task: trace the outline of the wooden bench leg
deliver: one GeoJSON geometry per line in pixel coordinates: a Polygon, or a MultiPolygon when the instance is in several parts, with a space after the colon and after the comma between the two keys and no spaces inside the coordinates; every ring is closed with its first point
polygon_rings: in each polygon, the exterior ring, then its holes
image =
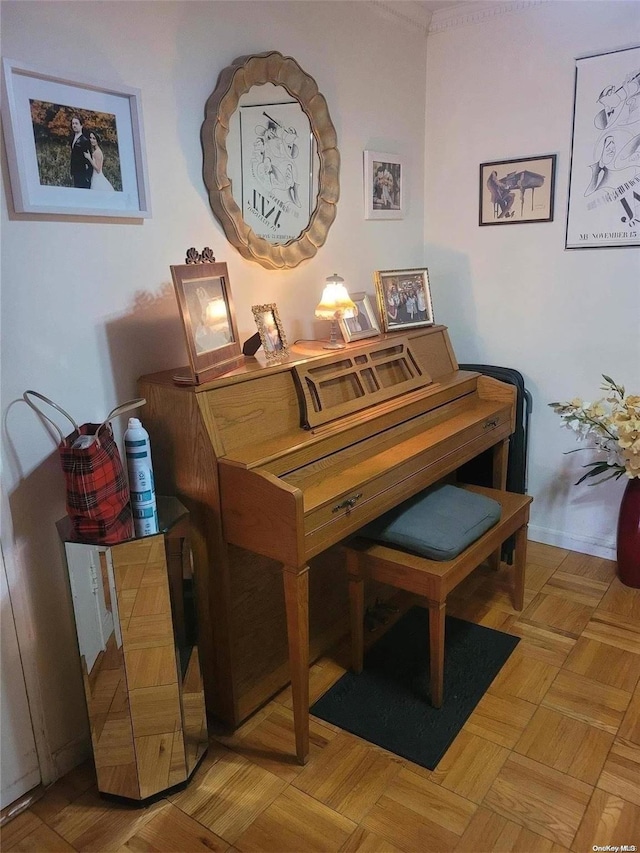
{"type": "Polygon", "coordinates": [[[431,703],[434,707],[441,708],[443,697],[444,653],[445,631],[445,620],[446,602],[438,602],[428,601],[429,615],[429,630],[430,678],[431,703]]]}
{"type": "Polygon", "coordinates": [[[351,550],[347,549],[347,566],[349,582],[350,619],[351,639],[351,667],[354,673],[361,674],[363,667],[364,623],[364,577],[360,567],[358,554],[351,550]]]}
{"type": "Polygon", "coordinates": [[[525,572],[527,545],[527,524],[525,524],[516,531],[515,536],[514,563],[514,608],[519,611],[523,610],[524,600],[525,572]]]}

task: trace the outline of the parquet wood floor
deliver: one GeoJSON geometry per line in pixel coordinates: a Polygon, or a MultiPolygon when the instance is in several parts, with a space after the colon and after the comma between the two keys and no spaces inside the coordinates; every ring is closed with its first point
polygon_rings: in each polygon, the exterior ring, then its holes
{"type": "MultiPolygon", "coordinates": [[[[114,804],[98,797],[91,763],[84,764],[53,785],[39,801],[8,824],[2,832],[2,850],[41,853],[52,851],[91,851],[97,853],[381,853],[437,851],[456,853],[591,851],[640,848],[640,591],[623,586],[615,576],[615,563],[530,542],[528,555],[525,609],[519,614],[511,609],[509,566],[496,572],[481,566],[449,597],[449,613],[520,636],[522,640],[434,772],[426,770],[312,717],[310,762],[303,768],[295,763],[290,690],[285,690],[232,735],[212,733],[210,751],[189,787],[143,810],[114,804]]],[[[349,656],[346,638],[343,646],[311,667],[312,701],[342,674],[349,656]]]]}

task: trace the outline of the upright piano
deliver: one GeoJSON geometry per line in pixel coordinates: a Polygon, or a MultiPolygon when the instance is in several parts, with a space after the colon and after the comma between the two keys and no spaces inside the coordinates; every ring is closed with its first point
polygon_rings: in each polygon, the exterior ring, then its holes
{"type": "Polygon", "coordinates": [[[478,373],[460,370],[445,326],[432,326],[353,343],[338,351],[294,348],[287,361],[272,366],[254,357],[230,373],[200,385],[177,385],[170,371],[141,377],[138,390],[148,400],[142,416],[150,434],[158,492],[174,494],[190,509],[202,660],[208,711],[234,728],[291,680],[297,758],[303,764],[308,754],[309,663],[348,630],[347,577],[340,543],[367,522],[444,477],[481,452],[493,448],[493,485],[505,488],[508,440],[515,427],[515,388],[478,373]]]}

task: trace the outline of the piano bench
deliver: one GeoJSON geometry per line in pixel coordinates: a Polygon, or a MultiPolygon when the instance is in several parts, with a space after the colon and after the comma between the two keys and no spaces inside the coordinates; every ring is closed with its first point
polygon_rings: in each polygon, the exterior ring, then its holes
{"type": "MultiPolygon", "coordinates": [[[[441,707],[443,698],[444,646],[446,599],[448,594],[476,568],[495,553],[506,539],[515,534],[513,606],[517,610],[523,610],[524,583],[530,496],[476,486],[464,486],[461,490],[492,499],[500,505],[500,518],[451,559],[431,559],[416,553],[417,547],[414,541],[409,551],[388,542],[377,541],[367,536],[377,535],[375,525],[367,525],[360,534],[345,543],[349,584],[352,654],[352,670],[357,673],[362,672],[364,643],[364,582],[368,578],[424,597],[429,610],[430,676],[431,703],[437,708],[441,707]]],[[[412,528],[414,538],[419,538],[421,526],[415,524],[416,501],[408,501],[409,511],[413,509],[412,528]]],[[[408,547],[402,536],[402,546],[408,547]]],[[[429,511],[426,501],[423,506],[429,511]]]]}

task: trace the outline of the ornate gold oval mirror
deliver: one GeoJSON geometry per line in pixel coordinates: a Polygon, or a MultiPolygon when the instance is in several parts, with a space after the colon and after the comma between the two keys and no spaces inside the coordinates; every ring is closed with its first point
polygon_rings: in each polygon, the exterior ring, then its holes
{"type": "Polygon", "coordinates": [[[336,134],[325,99],[319,92],[315,80],[304,72],[293,58],[273,51],[239,58],[222,71],[215,90],[207,101],[201,137],[204,155],[204,178],[213,212],[223,226],[227,238],[244,257],[271,269],[290,268],[313,256],[324,243],[335,216],[339,192],[339,157],[336,134]]]}

